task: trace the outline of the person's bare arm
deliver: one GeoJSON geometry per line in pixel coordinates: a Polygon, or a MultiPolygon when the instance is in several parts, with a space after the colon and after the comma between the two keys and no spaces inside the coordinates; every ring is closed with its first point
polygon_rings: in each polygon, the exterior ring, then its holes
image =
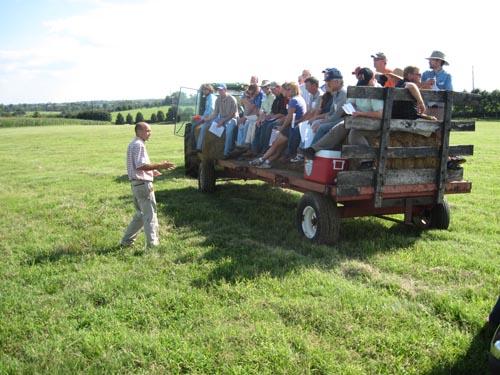
{"type": "Polygon", "coordinates": [[[418,113],[422,114],[426,112],[426,107],[422,97],[419,89],[416,84],[411,82],[407,82],[405,87],[409,90],[412,96],[413,96],[417,103],[417,107],[418,113]]]}
{"type": "Polygon", "coordinates": [[[163,161],[160,163],[155,163],[145,164],[137,168],[137,169],[145,171],[164,169],[168,170],[171,169],[175,168],[175,164],[172,163],[167,161],[163,161]]]}

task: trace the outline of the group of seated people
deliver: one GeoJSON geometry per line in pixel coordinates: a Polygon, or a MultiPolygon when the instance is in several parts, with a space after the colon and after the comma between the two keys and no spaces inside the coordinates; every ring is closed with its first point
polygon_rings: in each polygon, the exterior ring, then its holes
{"type": "MultiPolygon", "coordinates": [[[[293,82],[278,83],[265,80],[259,86],[256,77],[252,77],[251,82],[241,98],[243,113],[239,117],[237,100],[227,92],[226,84],[220,84],[215,87],[219,95],[215,96],[213,87],[209,85],[202,85],[203,94],[206,98],[205,110],[194,126],[201,126],[196,141],[196,149],[201,151],[206,134],[210,126],[225,127],[224,158],[236,158],[242,156],[250,159],[249,165],[261,168],[270,168],[276,160],[291,162],[299,162],[305,158],[313,158],[316,152],[322,150],[340,150],[342,144],[369,145],[362,132],[346,129],[343,120],[346,115],[343,105],[347,102],[351,103],[355,110],[351,115],[355,117],[364,117],[381,119],[383,114],[383,100],[372,99],[347,98],[342,72],[335,68],[328,68],[323,71],[324,85],[320,85],[319,79],[305,75],[303,83],[293,82]]],[[[372,55],[376,72],[369,68],[356,68],[353,73],[357,79],[357,86],[378,86],[407,88],[415,101],[394,101],[392,111],[392,118],[413,119],[421,118],[437,119],[426,114],[428,108],[420,93],[421,88],[429,89],[435,82],[430,79],[422,84],[420,70],[414,66],[407,66],[404,70],[377,69],[378,60],[387,61],[383,53],[372,55]]],[[[442,53],[435,59],[443,65],[447,64],[442,53]]]]}

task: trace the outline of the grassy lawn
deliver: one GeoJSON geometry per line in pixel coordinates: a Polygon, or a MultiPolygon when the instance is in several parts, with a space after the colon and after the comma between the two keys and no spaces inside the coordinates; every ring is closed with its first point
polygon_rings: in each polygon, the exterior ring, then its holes
{"type": "Polygon", "coordinates": [[[173,126],[154,126],[148,149],[153,162],[167,159],[176,162],[179,168],[162,176],[155,184],[159,210],[161,247],[144,251],[142,234],[135,248],[123,250],[116,246],[133,213],[130,188],[125,176],[125,149],[133,134],[133,127],[104,126],[0,128],[0,200],[2,215],[0,226],[0,373],[72,373],[320,374],[485,374],[490,333],[483,324],[499,293],[500,275],[499,219],[500,167],[497,156],[500,152],[499,122],[479,122],[475,133],[453,133],[452,144],[475,144],[475,155],[465,163],[465,177],[473,181],[473,194],[447,196],[453,213],[449,231],[419,231],[375,218],[346,219],[341,230],[342,242],[334,247],[312,245],[299,237],[294,224],[295,207],[301,195],[256,182],[222,182],[213,196],[197,193],[197,181],[183,177],[183,139],[173,135],[173,126]]]}

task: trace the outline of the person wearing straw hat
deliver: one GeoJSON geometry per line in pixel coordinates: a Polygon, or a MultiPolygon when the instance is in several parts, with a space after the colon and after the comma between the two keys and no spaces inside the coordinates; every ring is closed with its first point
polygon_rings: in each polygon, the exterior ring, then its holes
{"type": "Polygon", "coordinates": [[[444,70],[442,66],[449,65],[449,64],[444,53],[436,50],[432,52],[431,56],[425,59],[429,60],[429,64],[430,70],[425,71],[422,76],[422,88],[440,90],[444,90],[453,91],[452,79],[451,75],[444,70]]]}
{"type": "MultiPolygon", "coordinates": [[[[428,57],[430,70],[425,71],[422,76],[422,83],[421,88],[427,89],[452,91],[453,89],[451,75],[444,70],[442,67],[449,64],[444,53],[436,50],[432,52],[431,56],[428,57]]],[[[444,117],[444,103],[440,102],[427,102],[429,108],[428,113],[436,117],[440,121],[442,121],[444,117]]]]}

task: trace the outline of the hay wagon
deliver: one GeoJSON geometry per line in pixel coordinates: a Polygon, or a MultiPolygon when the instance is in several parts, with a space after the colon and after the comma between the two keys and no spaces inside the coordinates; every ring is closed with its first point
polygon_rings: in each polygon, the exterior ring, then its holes
{"type": "Polygon", "coordinates": [[[376,119],[345,117],[346,128],[363,131],[369,136],[370,146],[342,145],[342,158],[348,161],[349,169],[338,172],[335,179],[327,183],[314,182],[304,178],[304,172],[284,166],[264,170],[250,166],[246,160],[222,160],[222,140],[207,132],[206,143],[201,153],[196,154],[191,148],[193,134],[190,123],[185,125],[185,147],[186,174],[197,176],[200,192],[210,193],[216,190],[216,181],[233,179],[260,180],[277,187],[303,192],[296,211],[296,220],[298,231],[308,239],[320,243],[332,244],[338,241],[342,219],[363,216],[376,216],[424,228],[447,229],[450,222],[450,209],[444,194],[470,193],[472,186],[471,182],[463,179],[463,168],[449,169],[449,157],[473,155],[473,145],[449,145],[450,131],[475,131],[475,121],[453,121],[451,117],[453,104],[472,103],[475,99],[471,94],[453,92],[421,90],[425,101],[442,103],[442,121],[410,120],[391,120],[392,105],[395,100],[413,100],[407,89],[364,87],[348,87],[348,98],[384,99],[383,119],[376,119]],[[359,160],[373,160],[373,168],[366,170],[358,170],[359,160]],[[403,214],[405,219],[399,220],[385,215],[403,214]]]}

